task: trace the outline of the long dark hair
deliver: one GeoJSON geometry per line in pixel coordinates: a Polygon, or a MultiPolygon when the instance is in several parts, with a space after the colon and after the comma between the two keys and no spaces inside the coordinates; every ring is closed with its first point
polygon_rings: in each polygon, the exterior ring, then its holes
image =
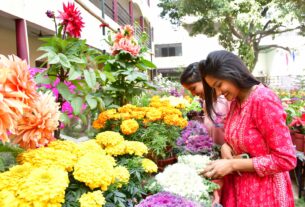
{"type": "Polygon", "coordinates": [[[202,82],[200,73],[198,69],[198,62],[194,62],[186,67],[182,73],[180,77],[180,83],[183,84],[190,84],[198,82],[202,82]]]}
{"type": "Polygon", "coordinates": [[[205,97],[207,114],[212,121],[212,110],[215,114],[215,110],[213,107],[213,101],[216,97],[216,92],[209,86],[205,80],[205,77],[208,75],[212,76],[218,79],[226,80],[230,81],[234,84],[241,89],[250,89],[252,86],[260,84],[250,72],[246,66],[240,58],[234,54],[230,52],[223,50],[219,50],[221,51],[216,51],[209,53],[206,60],[200,61],[198,67],[201,74],[203,85],[205,97]]]}

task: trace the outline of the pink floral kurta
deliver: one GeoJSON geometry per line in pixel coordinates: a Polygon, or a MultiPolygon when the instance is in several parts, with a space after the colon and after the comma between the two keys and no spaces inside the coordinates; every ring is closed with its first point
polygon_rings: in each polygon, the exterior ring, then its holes
{"type": "Polygon", "coordinates": [[[224,184],[222,196],[222,204],[226,207],[294,207],[293,193],[289,175],[289,171],[295,167],[296,163],[295,151],[293,147],[289,131],[285,123],[286,115],[278,98],[272,91],[261,84],[251,93],[247,99],[240,107],[235,100],[232,102],[225,125],[225,140],[233,149],[236,154],[248,153],[253,161],[255,172],[251,173],[230,174],[224,178],[224,184]]]}

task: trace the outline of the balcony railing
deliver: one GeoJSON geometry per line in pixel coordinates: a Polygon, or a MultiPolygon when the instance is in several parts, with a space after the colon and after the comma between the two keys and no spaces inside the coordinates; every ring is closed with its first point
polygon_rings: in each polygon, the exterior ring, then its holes
{"type": "Polygon", "coordinates": [[[114,14],[113,5],[113,1],[111,0],[105,0],[104,3],[105,14],[112,19],[114,19],[114,14]]]}
{"type": "Polygon", "coordinates": [[[118,1],[118,23],[119,25],[123,25],[130,24],[130,16],[128,11],[127,13],[127,11],[118,1]]]}

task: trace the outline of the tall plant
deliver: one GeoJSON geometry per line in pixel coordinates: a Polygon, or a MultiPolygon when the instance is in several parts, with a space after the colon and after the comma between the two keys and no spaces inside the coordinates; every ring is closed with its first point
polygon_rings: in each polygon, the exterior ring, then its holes
{"type": "Polygon", "coordinates": [[[134,29],[129,24],[120,29],[115,33],[109,33],[108,38],[106,41],[110,46],[111,54],[104,54],[97,57],[97,62],[104,65],[103,71],[107,73],[112,73],[113,79],[109,79],[106,87],[103,88],[103,92],[104,96],[111,97],[111,102],[118,106],[122,106],[132,101],[132,98],[142,93],[144,89],[150,89],[155,88],[149,82],[147,71],[156,67],[153,63],[145,58],[145,54],[148,54],[148,50],[144,43],[146,42],[147,36],[144,32],[140,39],[136,40],[134,36],[134,29]]]}
{"type": "MultiPolygon", "coordinates": [[[[103,101],[94,95],[98,87],[97,80],[106,76],[97,68],[93,58],[100,53],[96,50],[91,48],[86,44],[86,40],[80,39],[81,30],[84,26],[80,12],[75,6],[74,3],[68,3],[67,5],[63,4],[63,11],[59,11],[59,16],[55,17],[54,11],[47,11],[47,16],[53,20],[55,24],[55,36],[40,39],[45,43],[38,49],[45,52],[39,59],[44,59],[48,68],[36,76],[36,82],[42,84],[50,84],[58,90],[58,96],[57,100],[60,104],[60,109],[62,109],[65,102],[68,102],[72,107],[73,114],[81,118],[86,121],[86,117],[84,111],[84,105],[88,105],[91,110],[97,108],[98,104],[103,101]],[[71,85],[73,85],[74,90],[71,90],[71,85]],[[57,19],[61,20],[57,25],[57,19]]],[[[69,123],[69,118],[67,113],[63,113],[61,119],[64,123],[69,123]]],[[[59,137],[59,132],[58,130],[55,137],[59,137]]]]}

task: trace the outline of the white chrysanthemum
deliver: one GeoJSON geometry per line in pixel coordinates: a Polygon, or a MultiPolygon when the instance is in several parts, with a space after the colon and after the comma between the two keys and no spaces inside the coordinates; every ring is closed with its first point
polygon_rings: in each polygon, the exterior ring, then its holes
{"type": "Polygon", "coordinates": [[[175,107],[182,104],[183,105],[186,107],[190,105],[189,101],[185,99],[186,98],[179,96],[181,97],[169,96],[165,96],[167,97],[163,97],[159,100],[164,101],[169,101],[169,102],[171,106],[175,107]]]}
{"type": "Polygon", "coordinates": [[[195,201],[202,202],[201,197],[208,197],[208,190],[207,186],[205,186],[203,182],[203,178],[198,175],[195,169],[192,168],[185,164],[180,163],[176,163],[165,168],[164,172],[156,175],[156,179],[159,185],[161,185],[164,191],[170,192],[190,199],[195,201]]]}
{"type": "Polygon", "coordinates": [[[205,155],[183,155],[178,157],[178,163],[182,163],[187,165],[192,168],[196,170],[197,173],[199,173],[203,171],[207,164],[211,161],[209,157],[205,155]]]}

